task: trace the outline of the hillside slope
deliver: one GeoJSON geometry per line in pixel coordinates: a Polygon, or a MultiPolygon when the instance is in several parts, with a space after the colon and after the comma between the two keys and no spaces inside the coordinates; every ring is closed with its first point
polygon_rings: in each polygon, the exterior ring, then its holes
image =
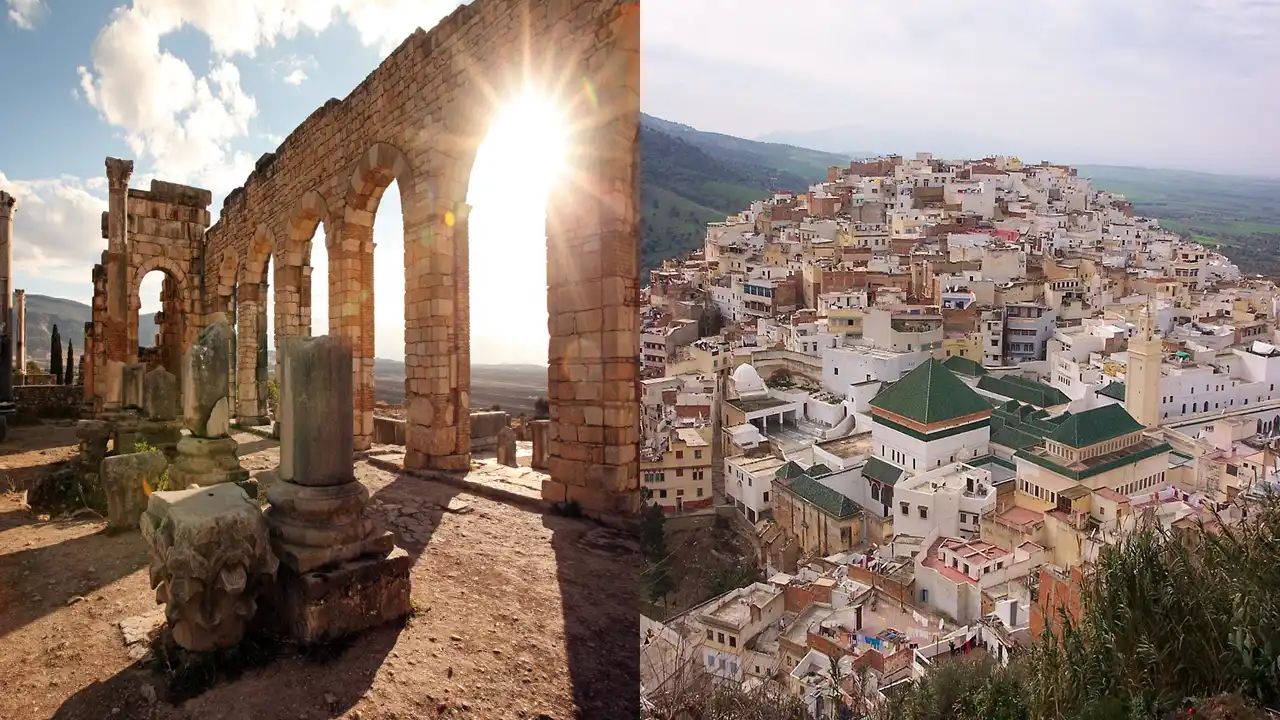
{"type": "MultiPolygon", "coordinates": [[[[26,306],[27,357],[48,368],[52,328],[58,326],[64,354],[68,341],[73,344],[75,355],[79,357],[84,347],[84,324],[92,319],[90,305],[71,300],[36,294],[26,294],[26,306]]],[[[140,317],[139,337],[146,343],[148,338],[153,338],[156,332],[155,314],[148,314],[140,317]]]]}
{"type": "Polygon", "coordinates": [[[847,157],[786,145],[752,141],[721,134],[700,131],[685,125],[642,114],[640,133],[641,156],[642,246],[642,269],[646,271],[661,264],[663,260],[689,252],[702,244],[706,224],[744,210],[754,200],[763,199],[776,190],[804,191],[808,186],[826,178],[828,166],[846,164],[847,157]]]}

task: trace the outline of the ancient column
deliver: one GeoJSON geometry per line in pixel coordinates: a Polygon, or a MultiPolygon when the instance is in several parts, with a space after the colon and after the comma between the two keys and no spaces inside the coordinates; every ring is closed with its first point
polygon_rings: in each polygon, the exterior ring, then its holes
{"type": "Polygon", "coordinates": [[[249,473],[240,466],[236,451],[238,444],[229,434],[231,413],[228,401],[228,376],[231,328],[224,320],[204,328],[193,345],[184,354],[180,377],[183,418],[190,435],[182,438],[177,445],[177,457],[169,472],[170,487],[174,489],[184,489],[195,483],[202,487],[234,481],[256,496],[256,485],[248,483],[249,473]]]}
{"type": "Polygon", "coordinates": [[[405,551],[394,546],[394,534],[378,527],[366,512],[369,490],[355,478],[353,458],[355,443],[353,423],[349,421],[354,392],[352,349],[341,337],[325,336],[314,339],[289,338],[280,349],[283,356],[280,395],[281,444],[279,480],[268,488],[269,508],[265,513],[276,555],[281,559],[281,618],[297,640],[308,643],[330,639],[399,618],[409,612],[409,568],[412,561],[405,551]]]}
{"type": "MultiPolygon", "coordinates": [[[[104,336],[106,360],[125,363],[129,357],[129,297],[128,274],[129,257],[127,232],[128,228],[128,185],[134,162],[107,157],[106,165],[109,187],[109,197],[105,228],[108,247],[106,254],[106,285],[107,315],[104,336]]],[[[108,401],[118,401],[118,398],[108,398],[108,401]]]]}
{"type": "Polygon", "coordinates": [[[18,289],[14,291],[14,365],[15,373],[19,376],[25,376],[26,372],[26,313],[25,290],[18,289]]]}
{"type": "Polygon", "coordinates": [[[79,379],[83,386],[83,402],[86,410],[92,412],[94,393],[94,359],[96,351],[93,338],[94,326],[93,322],[85,322],[84,327],[84,345],[80,361],[79,379]]]}
{"type": "MultiPolygon", "coordinates": [[[[13,294],[12,269],[12,257],[13,217],[16,206],[16,198],[4,191],[0,191],[0,419],[0,423],[7,424],[8,417],[12,415],[15,409],[12,403],[13,395],[12,391],[14,323],[11,303],[13,294]]],[[[0,427],[0,439],[4,438],[4,427],[0,427]]]]}

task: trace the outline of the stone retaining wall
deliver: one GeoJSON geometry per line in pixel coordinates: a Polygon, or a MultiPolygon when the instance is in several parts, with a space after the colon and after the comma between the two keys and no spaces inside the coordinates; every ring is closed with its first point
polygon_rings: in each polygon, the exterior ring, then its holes
{"type": "Polygon", "coordinates": [[[21,423],[34,422],[45,419],[55,419],[78,418],[84,397],[83,385],[26,385],[13,388],[14,401],[17,408],[16,422],[21,423]]]}

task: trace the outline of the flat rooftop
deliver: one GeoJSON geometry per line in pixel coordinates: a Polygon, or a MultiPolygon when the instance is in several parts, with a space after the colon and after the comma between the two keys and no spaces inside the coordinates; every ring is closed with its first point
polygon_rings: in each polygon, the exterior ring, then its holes
{"type": "Polygon", "coordinates": [[[748,414],[781,406],[794,404],[793,402],[771,397],[761,397],[757,398],[742,398],[724,401],[729,405],[743,412],[748,414]]]}
{"type": "Polygon", "coordinates": [[[872,450],[872,433],[868,431],[847,436],[838,439],[817,443],[818,447],[831,454],[844,459],[849,459],[871,454],[872,450]]]}
{"type": "Polygon", "coordinates": [[[702,614],[704,618],[711,618],[722,623],[741,628],[750,622],[752,606],[763,606],[782,593],[782,590],[758,583],[751,586],[739,589],[736,594],[727,597],[715,605],[704,610],[702,614]]]}

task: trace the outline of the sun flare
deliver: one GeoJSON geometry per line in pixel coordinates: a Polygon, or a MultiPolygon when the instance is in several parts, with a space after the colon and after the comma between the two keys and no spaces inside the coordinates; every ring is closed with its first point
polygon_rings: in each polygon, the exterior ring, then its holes
{"type": "Polygon", "coordinates": [[[470,291],[472,363],[546,363],[548,338],[546,296],[546,204],[551,187],[565,178],[567,125],[550,98],[525,91],[502,109],[477,153],[469,189],[470,291]]]}

